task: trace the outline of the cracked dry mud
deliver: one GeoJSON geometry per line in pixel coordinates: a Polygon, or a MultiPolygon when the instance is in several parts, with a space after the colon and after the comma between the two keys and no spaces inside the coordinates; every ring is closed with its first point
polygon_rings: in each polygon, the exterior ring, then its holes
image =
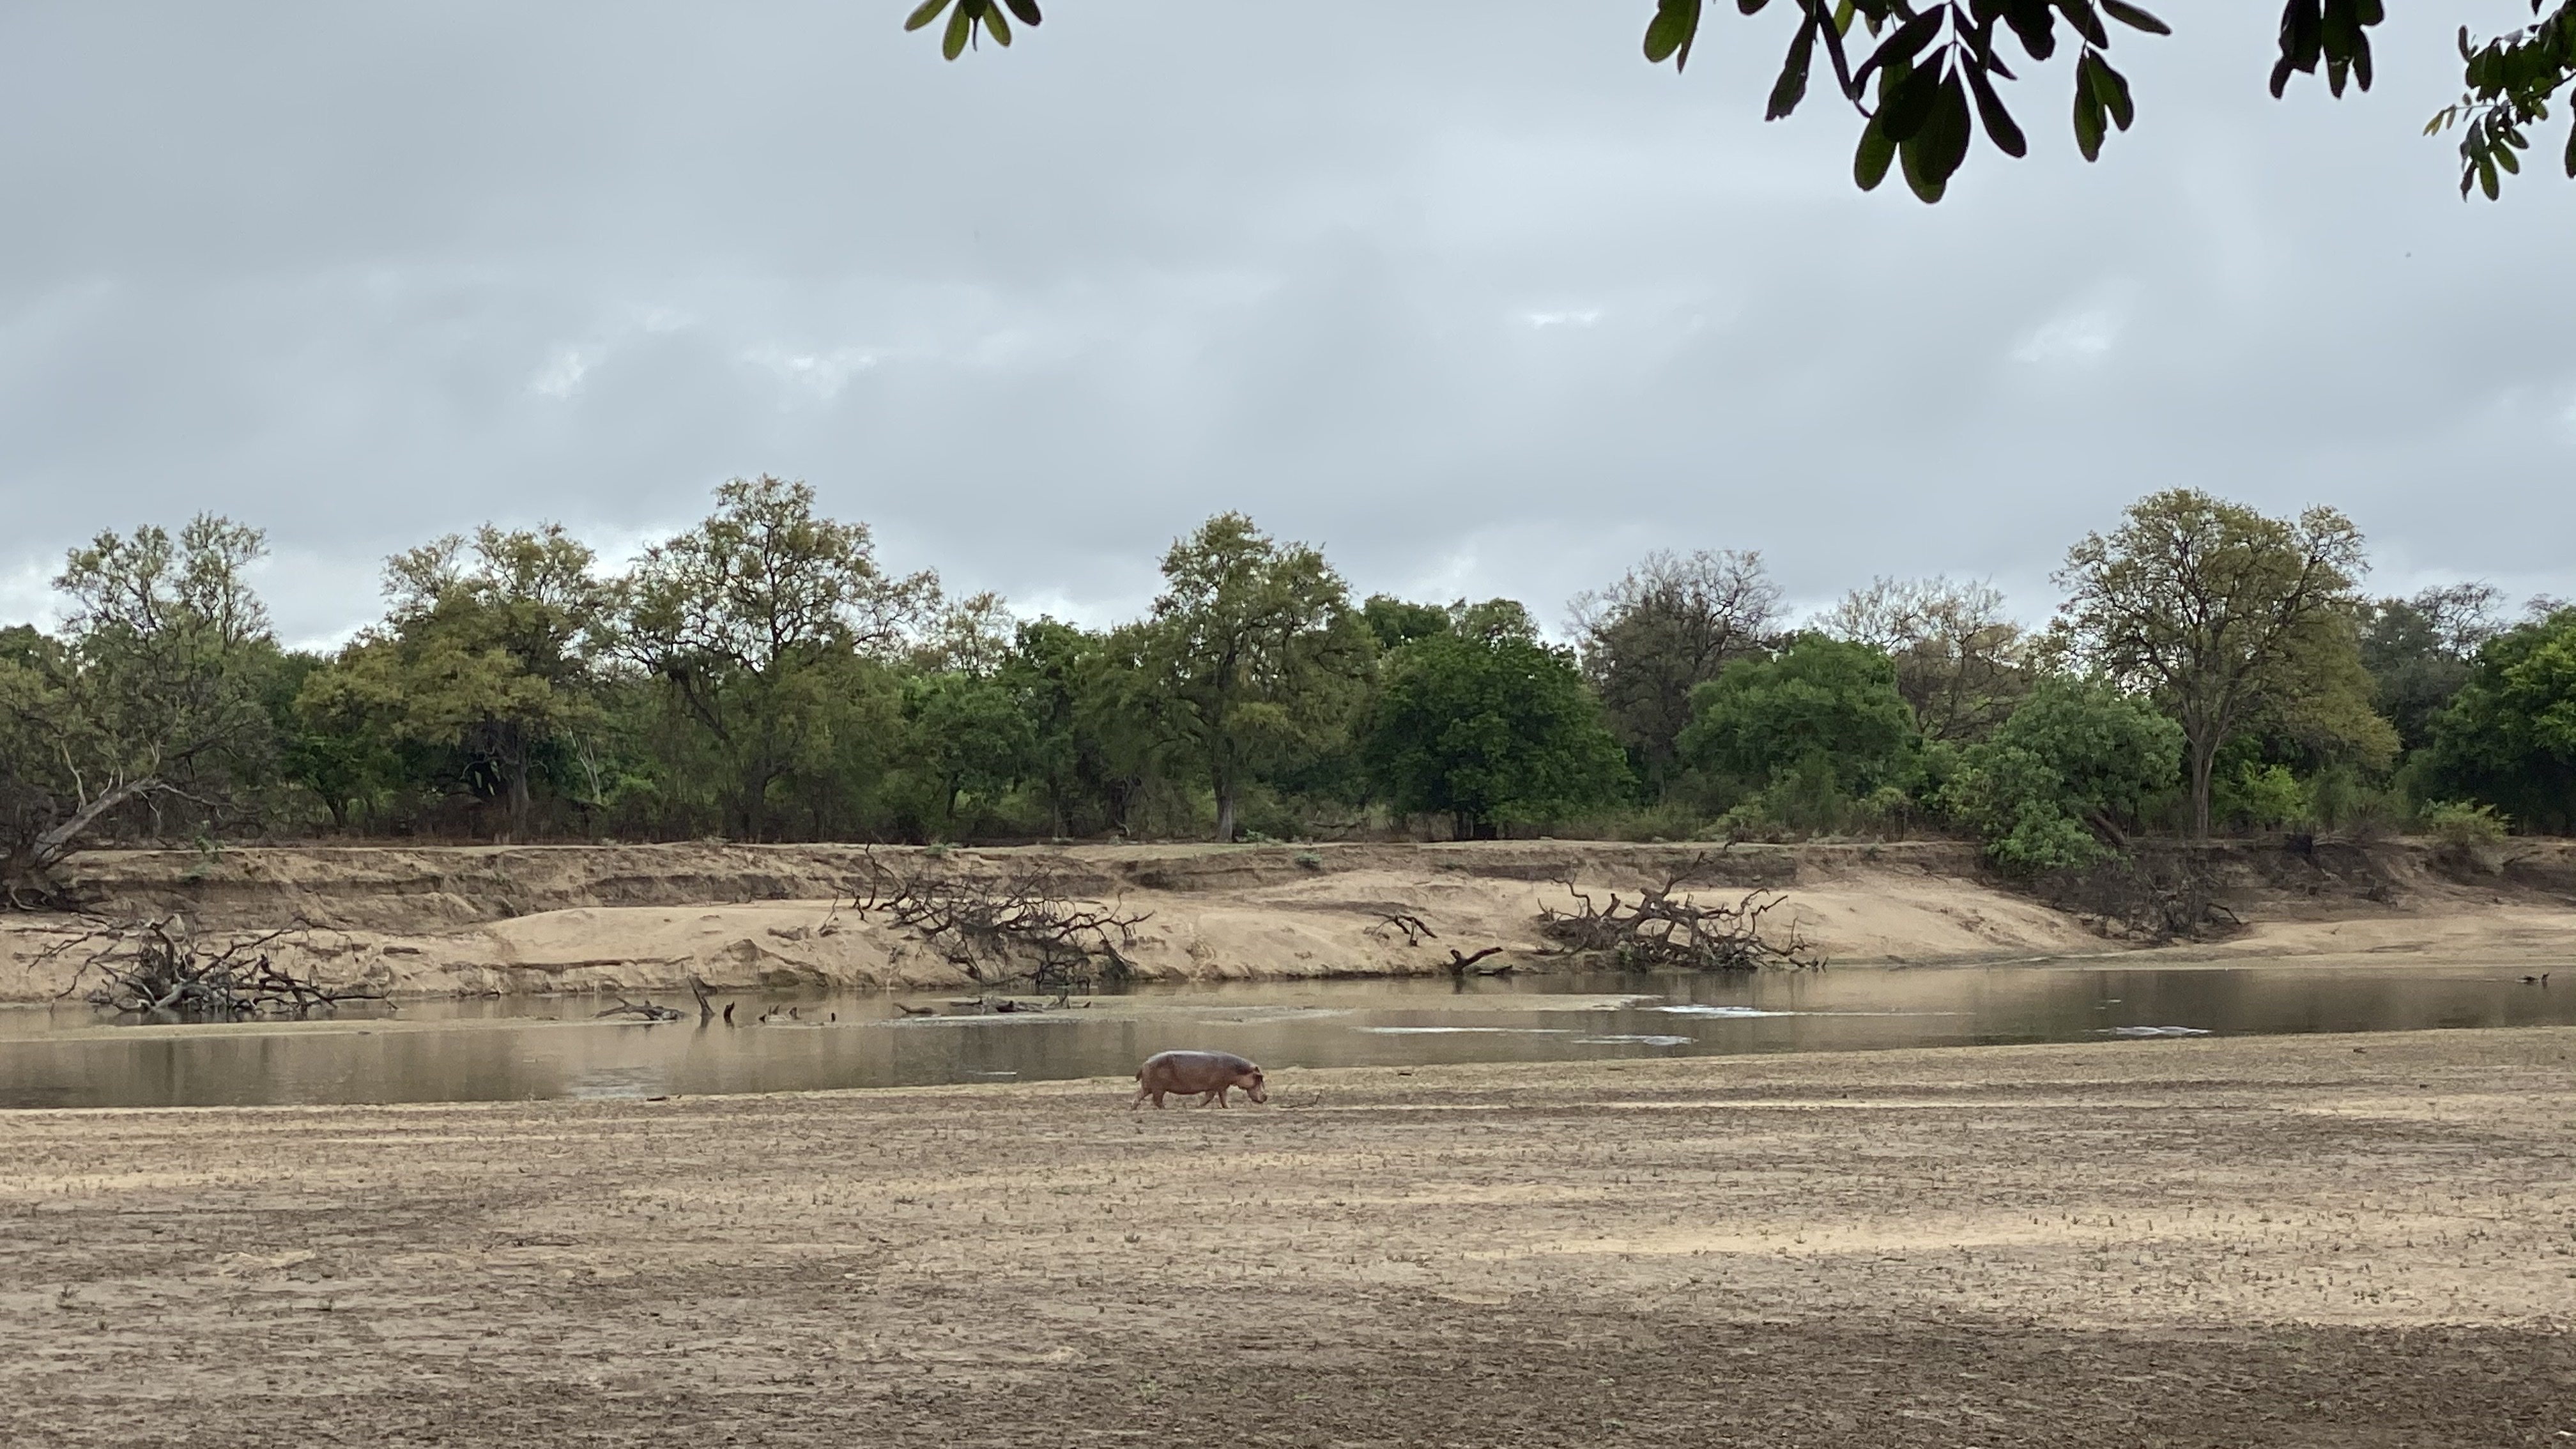
{"type": "Polygon", "coordinates": [[[0,1442],[13,1446],[1282,1444],[1923,1446],[2576,1445],[2576,1029],[1273,1074],[1274,1108],[1126,1113],[1119,1081],[651,1102],[0,1115],[0,1442]]]}

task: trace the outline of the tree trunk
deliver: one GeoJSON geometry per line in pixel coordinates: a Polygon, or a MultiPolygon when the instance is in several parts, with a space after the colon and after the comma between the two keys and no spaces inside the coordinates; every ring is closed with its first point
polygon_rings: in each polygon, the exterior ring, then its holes
{"type": "Polygon", "coordinates": [[[2211,837],[2211,795],[2218,741],[2213,739],[2205,744],[2195,741],[2190,744],[2190,800],[2192,815],[2192,839],[2205,842],[2211,837]]]}
{"type": "Polygon", "coordinates": [[[1234,838],[1236,810],[1235,792],[1231,786],[1220,784],[1217,790],[1217,819],[1215,837],[1219,843],[1230,843],[1234,838]]]}
{"type": "Polygon", "coordinates": [[[530,765],[527,750],[513,750],[510,762],[507,786],[507,813],[510,839],[514,844],[526,840],[528,819],[531,810],[530,765]]]}
{"type": "Polygon", "coordinates": [[[70,818],[42,832],[0,858],[0,904],[17,905],[23,893],[49,894],[48,871],[71,853],[79,839],[103,816],[128,800],[148,796],[166,787],[156,775],[115,785],[77,810],[70,818]]]}

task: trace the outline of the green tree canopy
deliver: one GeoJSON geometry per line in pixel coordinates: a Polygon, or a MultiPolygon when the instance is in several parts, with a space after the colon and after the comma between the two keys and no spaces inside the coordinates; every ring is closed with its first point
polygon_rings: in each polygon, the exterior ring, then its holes
{"type": "Polygon", "coordinates": [[[2150,696],[2180,724],[2185,740],[2193,834],[2206,839],[2210,829],[2212,776],[2219,751],[2235,732],[2262,723],[2312,743],[2382,761],[2395,749],[2395,734],[2370,708],[2370,681],[2360,662],[2354,581],[2363,564],[2361,535],[2332,508],[2312,508],[2295,520],[2277,520],[2193,490],[2170,490],[2134,503],[2111,535],[2092,534],[2073,548],[2057,580],[2071,591],[2058,627],[2085,664],[2121,688],[2150,696]]]}
{"type": "Polygon", "coordinates": [[[767,477],[727,482],[717,492],[718,510],[695,529],[651,546],[621,586],[613,649],[657,683],[667,708],[687,729],[665,736],[664,758],[680,774],[701,763],[714,774],[712,798],[732,834],[758,840],[775,830],[784,793],[799,776],[825,775],[857,745],[851,731],[874,728],[875,713],[859,706],[883,694],[881,664],[904,657],[937,613],[937,580],[927,572],[897,579],[879,569],[867,526],[818,517],[809,485],[767,477]]]}
{"type": "MultiPolygon", "coordinates": [[[[542,751],[569,744],[575,730],[595,719],[590,660],[581,645],[604,624],[609,589],[592,574],[593,552],[556,526],[510,533],[486,524],[470,542],[453,534],[389,560],[385,588],[391,607],[385,624],[360,636],[331,667],[308,676],[298,697],[297,710],[307,722],[330,723],[343,737],[373,730],[392,742],[452,755],[464,784],[502,799],[511,835],[525,834],[530,822],[532,777],[542,751]]],[[[336,819],[345,801],[332,802],[336,819]]]]}
{"type": "Polygon", "coordinates": [[[54,585],[71,605],[60,641],[14,629],[0,653],[0,734],[12,757],[0,780],[9,836],[0,839],[0,889],[15,899],[47,894],[45,875],[89,831],[128,804],[150,798],[208,825],[253,805],[252,794],[274,776],[274,738],[263,695],[281,657],[246,571],[267,551],[262,533],[218,516],[200,514],[174,536],[156,525],[100,534],[86,547],[72,549],[54,585]]]}
{"type": "Polygon", "coordinates": [[[1382,682],[1361,753],[1370,780],[1399,813],[1448,815],[1459,838],[1490,838],[1502,824],[1539,820],[1608,803],[1628,784],[1625,760],[1571,652],[1541,643],[1525,609],[1510,600],[1442,610],[1446,627],[1401,642],[1382,664],[1382,682]]]}
{"type": "Polygon", "coordinates": [[[2498,806],[2523,829],[2562,833],[2576,831],[2576,608],[2563,608],[2540,620],[2508,631],[2485,643],[2478,651],[2470,677],[2435,724],[2427,781],[2437,791],[2451,791],[2498,806]]]}
{"type": "Polygon", "coordinates": [[[1306,544],[1275,542],[1239,512],[1214,516],[1190,537],[1176,541],[1162,563],[1167,591],[1156,600],[1147,637],[1147,671],[1172,706],[1164,722],[1200,760],[1216,799],[1218,840],[1232,840],[1243,790],[1257,770],[1280,767],[1325,748],[1346,735],[1363,696],[1374,656],[1374,643],[1341,578],[1306,544]]]}
{"type": "Polygon", "coordinates": [[[1771,659],[1740,661],[1693,693],[1694,719],[1678,741],[1681,758],[1695,767],[1761,787],[1785,771],[1804,770],[1827,779],[1848,797],[1907,776],[1918,739],[1909,708],[1897,690],[1895,668],[1884,653],[1865,645],[1810,632],[1797,637],[1771,659]]]}
{"type": "Polygon", "coordinates": [[[904,686],[904,714],[911,731],[913,758],[922,763],[937,786],[943,830],[954,825],[959,797],[969,791],[990,798],[1010,789],[1019,778],[1034,744],[1031,720],[1009,686],[1001,680],[953,670],[911,678],[904,686]]]}
{"type": "Polygon", "coordinates": [[[2104,684],[2059,678],[2042,681],[1988,740],[1967,746],[1959,769],[1943,787],[1943,803],[1956,823],[1981,837],[1991,858],[2023,872],[2078,867],[2100,860],[2135,827],[2147,802],[2176,784],[2182,749],[2182,730],[2150,705],[2104,684]]]}

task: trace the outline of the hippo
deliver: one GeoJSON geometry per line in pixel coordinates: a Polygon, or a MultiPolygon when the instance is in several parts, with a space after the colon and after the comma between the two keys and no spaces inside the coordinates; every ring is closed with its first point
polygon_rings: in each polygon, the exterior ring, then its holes
{"type": "Polygon", "coordinates": [[[1140,1087],[1130,1111],[1138,1108],[1150,1097],[1157,1109],[1163,1108],[1165,1093],[1199,1094],[1200,1105],[1227,1106],[1227,1092],[1241,1087],[1251,1102],[1259,1104],[1267,1101],[1262,1070],[1251,1061],[1231,1053],[1183,1050],[1162,1052],[1148,1059],[1135,1075],[1140,1087]]]}

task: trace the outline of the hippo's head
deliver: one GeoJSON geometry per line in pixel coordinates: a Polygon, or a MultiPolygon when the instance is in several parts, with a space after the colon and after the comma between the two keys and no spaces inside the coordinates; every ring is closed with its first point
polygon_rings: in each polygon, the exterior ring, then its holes
{"type": "Polygon", "coordinates": [[[1255,1067],[1239,1075],[1235,1084],[1243,1090],[1250,1101],[1256,1104],[1264,1104],[1267,1100],[1263,1074],[1259,1068],[1255,1067]]]}

